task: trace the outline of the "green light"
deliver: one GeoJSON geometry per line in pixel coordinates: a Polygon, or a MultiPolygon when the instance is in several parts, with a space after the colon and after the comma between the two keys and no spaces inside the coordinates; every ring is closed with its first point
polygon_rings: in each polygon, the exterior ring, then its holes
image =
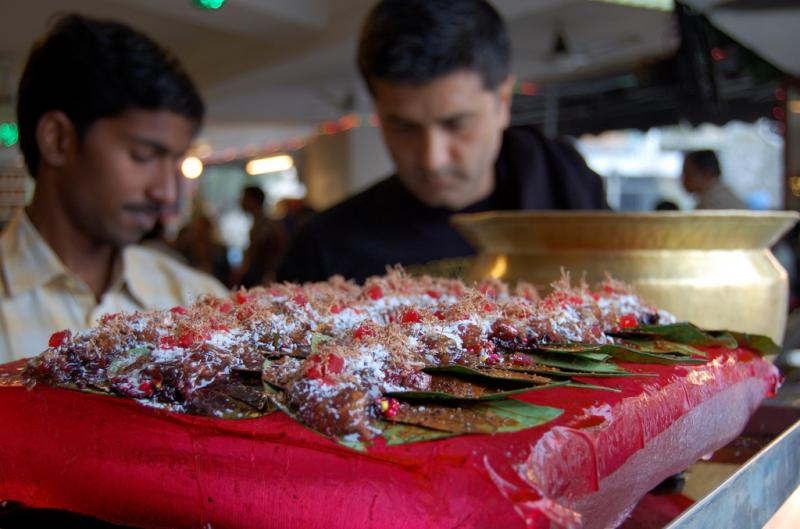
{"type": "Polygon", "coordinates": [[[18,126],[14,123],[2,123],[0,126],[0,144],[6,147],[10,147],[14,145],[18,142],[19,137],[18,126]]]}
{"type": "Polygon", "coordinates": [[[224,5],[225,0],[193,0],[193,3],[201,9],[214,10],[220,9],[224,5]]]}

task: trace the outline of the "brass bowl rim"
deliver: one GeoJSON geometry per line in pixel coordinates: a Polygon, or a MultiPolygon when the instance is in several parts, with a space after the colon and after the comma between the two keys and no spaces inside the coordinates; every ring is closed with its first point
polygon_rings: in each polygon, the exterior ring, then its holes
{"type": "Polygon", "coordinates": [[[800,220],[800,212],[792,211],[707,210],[687,212],[623,212],[588,210],[548,210],[544,211],[498,211],[453,215],[452,225],[479,251],[500,251],[515,252],[519,250],[545,249],[549,251],[560,250],[623,250],[700,249],[704,250],[725,249],[759,249],[771,246],[800,220]]]}
{"type": "Polygon", "coordinates": [[[723,220],[757,219],[762,220],[800,220],[800,212],[791,210],[776,210],[762,211],[740,210],[704,210],[682,211],[636,212],[622,212],[602,210],[535,210],[533,211],[493,211],[474,213],[460,213],[452,215],[452,222],[457,223],[465,223],[482,222],[491,220],[566,219],[609,220],[622,218],[628,220],[636,219],[647,220],[683,219],[688,220],[697,219],[712,220],[716,219],[723,220]]]}

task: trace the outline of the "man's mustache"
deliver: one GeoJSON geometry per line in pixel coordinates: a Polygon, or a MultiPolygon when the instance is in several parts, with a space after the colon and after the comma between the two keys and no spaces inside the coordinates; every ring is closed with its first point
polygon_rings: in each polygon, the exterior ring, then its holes
{"type": "Polygon", "coordinates": [[[444,168],[436,171],[422,170],[419,171],[420,176],[426,180],[435,180],[449,177],[457,179],[464,179],[466,176],[465,172],[458,168],[452,167],[454,168],[444,168]]]}
{"type": "Polygon", "coordinates": [[[159,216],[167,212],[170,208],[154,202],[144,202],[140,203],[132,203],[124,205],[123,208],[127,211],[134,213],[142,213],[155,215],[159,216]]]}

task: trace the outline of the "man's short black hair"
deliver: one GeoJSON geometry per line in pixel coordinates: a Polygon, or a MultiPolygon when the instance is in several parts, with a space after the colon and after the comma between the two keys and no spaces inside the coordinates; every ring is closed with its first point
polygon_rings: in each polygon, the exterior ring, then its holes
{"type": "Polygon", "coordinates": [[[19,83],[17,105],[20,146],[31,175],[36,177],[40,155],[36,139],[36,127],[42,115],[49,111],[60,110],[70,118],[81,140],[90,126],[98,119],[117,116],[131,109],[154,110],[169,110],[188,118],[199,128],[204,114],[204,104],[194,84],[177,59],[144,34],[118,22],[95,19],[76,14],[68,14],[59,18],[48,32],[33,46],[19,83]]]}
{"type": "Polygon", "coordinates": [[[688,152],[685,156],[685,160],[690,162],[696,169],[702,172],[707,172],[712,176],[716,178],[720,176],[721,172],[718,158],[715,152],[711,150],[699,150],[697,151],[688,152]]]}
{"type": "Polygon", "coordinates": [[[381,0],[369,13],[362,28],[358,47],[357,60],[360,71],[368,86],[375,79],[414,84],[424,84],[444,75],[461,71],[475,71],[482,77],[484,88],[492,90],[508,77],[510,70],[510,45],[506,27],[498,12],[484,0],[381,0]]]}

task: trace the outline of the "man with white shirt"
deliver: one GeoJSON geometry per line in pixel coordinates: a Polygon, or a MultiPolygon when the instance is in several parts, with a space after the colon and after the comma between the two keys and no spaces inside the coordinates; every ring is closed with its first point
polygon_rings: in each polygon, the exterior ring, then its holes
{"type": "Polygon", "coordinates": [[[121,311],[148,310],[188,303],[202,293],[224,294],[224,287],[212,278],[192,270],[161,253],[135,244],[177,200],[179,189],[178,164],[201,125],[205,107],[195,87],[177,60],[146,36],[123,24],[67,14],[33,47],[20,81],[17,106],[21,150],[36,186],[31,204],[11,221],[0,236],[0,362],[32,356],[47,348],[50,335],[65,328],[76,332],[91,325],[103,314],[121,311]]]}
{"type": "Polygon", "coordinates": [[[694,194],[698,201],[695,209],[747,209],[745,203],[721,182],[721,173],[719,161],[714,151],[710,150],[701,150],[686,153],[681,177],[684,188],[690,193],[694,194]]]}

